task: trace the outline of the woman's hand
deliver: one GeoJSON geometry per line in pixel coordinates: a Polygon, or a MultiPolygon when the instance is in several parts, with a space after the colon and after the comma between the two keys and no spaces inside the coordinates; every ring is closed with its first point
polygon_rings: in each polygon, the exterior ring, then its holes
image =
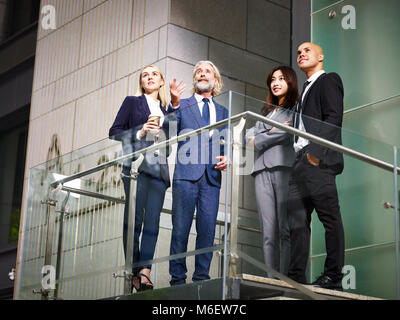
{"type": "Polygon", "coordinates": [[[169,86],[170,88],[171,103],[173,107],[177,107],[179,105],[180,101],[180,97],[185,90],[186,89],[186,85],[185,84],[184,85],[182,79],[177,85],[177,81],[175,77],[172,82],[169,86]]]}
{"type": "Polygon", "coordinates": [[[149,131],[152,130],[156,130],[160,129],[160,128],[157,123],[154,119],[149,119],[143,126],[141,130],[140,131],[139,135],[140,139],[141,139],[146,136],[149,131]]]}
{"type": "Polygon", "coordinates": [[[250,147],[254,147],[255,143],[255,136],[251,136],[249,137],[248,138],[248,144],[250,147]]]}
{"type": "MultiPolygon", "coordinates": [[[[289,126],[290,126],[291,122],[291,120],[288,120],[286,121],[282,124],[289,126]]],[[[278,128],[274,127],[269,131],[273,131],[277,129],[278,128]]]]}

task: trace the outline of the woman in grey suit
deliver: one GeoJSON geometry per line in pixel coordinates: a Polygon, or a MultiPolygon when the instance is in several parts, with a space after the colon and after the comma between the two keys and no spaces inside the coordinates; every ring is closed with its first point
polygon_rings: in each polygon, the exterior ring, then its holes
{"type": "MultiPolygon", "coordinates": [[[[290,256],[290,240],[287,211],[288,183],[292,165],[295,158],[295,153],[293,147],[293,136],[284,131],[262,122],[257,122],[255,126],[248,131],[246,137],[250,146],[254,146],[257,152],[255,163],[252,174],[255,178],[255,185],[257,205],[263,236],[263,247],[265,263],[268,267],[287,275],[290,256]]],[[[298,91],[297,77],[295,72],[290,66],[280,66],[272,69],[267,78],[268,97],[262,109],[263,115],[273,120],[290,125],[293,117],[292,110],[299,96],[298,91]]]]}

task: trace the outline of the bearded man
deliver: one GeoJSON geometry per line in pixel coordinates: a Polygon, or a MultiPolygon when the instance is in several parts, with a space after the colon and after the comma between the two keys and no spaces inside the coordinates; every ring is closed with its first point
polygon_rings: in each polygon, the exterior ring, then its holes
{"type": "MultiPolygon", "coordinates": [[[[189,234],[196,209],[196,250],[213,246],[218,208],[221,183],[221,172],[227,168],[227,161],[220,143],[220,139],[224,139],[224,133],[227,129],[222,127],[199,135],[178,143],[177,159],[173,178],[172,231],[170,250],[170,255],[173,255],[186,252],[189,234]]],[[[214,101],[213,97],[219,94],[223,84],[220,74],[216,66],[210,61],[200,61],[194,66],[192,96],[186,99],[179,99],[185,88],[181,81],[178,85],[175,78],[170,85],[171,106],[179,135],[220,121],[228,117],[228,110],[214,101]]],[[[195,255],[195,268],[192,278],[192,282],[210,279],[209,272],[213,252],[195,255]]],[[[171,276],[170,285],[185,284],[187,270],[185,258],[170,260],[169,271],[171,276]]]]}

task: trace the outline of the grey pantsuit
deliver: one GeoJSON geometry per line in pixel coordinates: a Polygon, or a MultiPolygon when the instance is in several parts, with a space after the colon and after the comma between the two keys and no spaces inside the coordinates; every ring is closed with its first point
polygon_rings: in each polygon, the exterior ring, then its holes
{"type": "MultiPolygon", "coordinates": [[[[275,270],[287,275],[290,256],[290,237],[287,212],[288,183],[292,165],[295,158],[295,153],[293,149],[293,136],[280,129],[271,130],[273,127],[261,122],[257,122],[255,126],[249,130],[246,136],[255,136],[254,144],[257,154],[252,174],[255,178],[255,184],[257,205],[263,237],[263,247],[265,264],[275,270]]],[[[279,108],[273,113],[269,113],[267,117],[282,123],[288,120],[292,120],[292,112],[287,109],[279,108]]]]}

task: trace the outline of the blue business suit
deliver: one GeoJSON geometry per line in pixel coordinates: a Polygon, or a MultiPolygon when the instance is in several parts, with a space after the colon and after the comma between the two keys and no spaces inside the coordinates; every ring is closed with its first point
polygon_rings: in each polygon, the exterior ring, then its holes
{"type": "MultiPolygon", "coordinates": [[[[134,234],[133,257],[133,263],[149,260],[153,260],[159,229],[159,221],[166,190],[170,185],[168,166],[166,160],[168,152],[160,152],[159,158],[155,159],[153,153],[146,154],[144,159],[138,170],[140,174],[137,181],[137,186],[135,212],[134,234]],[[140,248],[138,242],[143,224],[143,233],[140,248]]],[[[130,96],[126,97],[109,132],[110,138],[122,141],[123,153],[128,154],[146,147],[154,143],[153,141],[146,141],[145,136],[142,140],[137,140],[136,135],[143,125],[147,121],[150,114],[150,110],[146,98],[143,94],[142,96],[130,96]]],[[[126,199],[126,204],[124,210],[123,240],[125,255],[127,248],[127,238],[129,206],[130,179],[124,177],[123,180],[126,199]]],[[[130,175],[131,166],[132,160],[126,160],[123,165],[123,174],[130,175]]],[[[133,268],[133,274],[136,275],[143,267],[151,268],[151,265],[147,265],[133,268]]],[[[165,116],[167,112],[159,106],[165,116]]]]}
{"type": "MultiPolygon", "coordinates": [[[[196,220],[197,237],[196,242],[196,249],[204,248],[213,246],[221,183],[221,172],[213,168],[218,161],[215,157],[223,154],[223,147],[221,148],[220,139],[225,139],[225,128],[214,129],[211,139],[208,133],[178,143],[177,158],[173,180],[172,229],[170,255],[186,252],[189,235],[195,209],[197,209],[196,220]]],[[[190,99],[181,99],[179,108],[173,114],[176,121],[178,134],[204,127],[196,99],[193,95],[190,99]]],[[[209,270],[212,257],[212,252],[195,256],[195,269],[192,280],[197,281],[209,279],[209,270]]],[[[186,258],[170,260],[171,285],[183,284],[186,280],[186,258]]],[[[228,110],[214,101],[216,116],[216,122],[228,118],[228,110]]]]}

